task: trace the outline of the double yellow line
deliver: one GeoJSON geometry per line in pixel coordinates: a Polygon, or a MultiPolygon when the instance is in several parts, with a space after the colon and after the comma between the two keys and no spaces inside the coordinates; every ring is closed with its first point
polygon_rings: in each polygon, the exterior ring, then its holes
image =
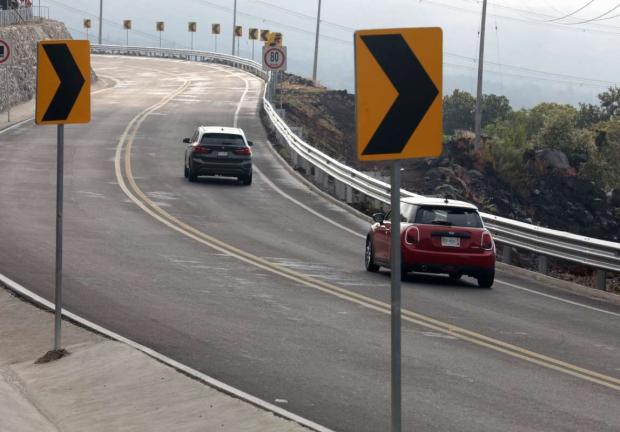
{"type": "MultiPolygon", "coordinates": [[[[388,315],[391,313],[389,304],[305,275],[244,251],[205,233],[183,222],[161,208],[145,195],[135,182],[131,167],[131,151],[135,136],[144,120],[153,112],[163,107],[172,99],[187,90],[191,81],[185,81],[182,85],[157,103],[143,111],[131,120],[121,137],[116,148],[115,169],[117,180],[122,190],[131,200],[148,214],[170,228],[204,245],[233,257],[252,266],[342,299],[388,315]]],[[[498,340],[403,308],[402,319],[429,329],[447,334],[483,347],[585,380],[615,390],[620,390],[620,379],[593,371],[498,340]]]]}

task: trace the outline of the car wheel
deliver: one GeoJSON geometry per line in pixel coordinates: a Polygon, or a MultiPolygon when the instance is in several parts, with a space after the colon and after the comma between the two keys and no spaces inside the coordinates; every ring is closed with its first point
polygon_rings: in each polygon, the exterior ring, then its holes
{"type": "Polygon", "coordinates": [[[191,182],[196,182],[197,180],[197,176],[195,171],[193,168],[191,162],[188,169],[188,180],[191,182]]]}
{"type": "Polygon", "coordinates": [[[185,166],[184,169],[184,177],[187,178],[188,178],[189,174],[189,170],[187,166],[185,166]]]}
{"type": "Polygon", "coordinates": [[[493,268],[492,270],[486,271],[485,271],[479,275],[477,279],[479,287],[482,288],[489,288],[493,285],[494,279],[494,274],[495,272],[493,268]]]}
{"type": "Polygon", "coordinates": [[[252,173],[248,174],[250,175],[245,175],[239,178],[241,179],[243,185],[251,185],[252,181],[252,173]]]}
{"type": "Polygon", "coordinates": [[[457,281],[455,280],[460,280],[463,274],[454,272],[453,273],[449,273],[449,278],[452,280],[457,281]]]}
{"type": "Polygon", "coordinates": [[[381,266],[375,264],[374,259],[374,249],[371,238],[369,237],[366,242],[365,255],[365,267],[367,271],[372,272],[377,272],[381,266]]]}

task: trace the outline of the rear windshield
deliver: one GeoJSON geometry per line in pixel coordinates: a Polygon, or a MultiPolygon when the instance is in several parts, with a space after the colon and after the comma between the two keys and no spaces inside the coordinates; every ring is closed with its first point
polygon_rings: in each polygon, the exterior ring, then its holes
{"type": "Polygon", "coordinates": [[[245,146],[245,142],[242,136],[237,134],[215,133],[207,133],[202,136],[200,143],[200,145],[206,145],[229,146],[245,146]]]}
{"type": "Polygon", "coordinates": [[[415,223],[422,224],[430,224],[448,226],[452,226],[478,228],[482,228],[482,221],[477,211],[472,209],[462,208],[435,207],[427,206],[423,206],[418,209],[415,216],[415,223]]]}

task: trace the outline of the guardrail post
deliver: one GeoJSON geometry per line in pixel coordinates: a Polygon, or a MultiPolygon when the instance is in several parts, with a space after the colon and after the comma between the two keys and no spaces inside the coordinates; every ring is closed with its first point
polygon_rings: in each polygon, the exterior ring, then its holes
{"type": "Polygon", "coordinates": [[[352,204],[353,202],[353,190],[350,186],[346,185],[345,186],[345,202],[348,204],[352,204]]]}
{"type": "Polygon", "coordinates": [[[512,249],[509,245],[505,244],[504,244],[502,248],[502,261],[507,264],[511,264],[512,253],[512,249]]]}
{"type": "Polygon", "coordinates": [[[545,255],[539,255],[538,258],[538,270],[540,273],[547,274],[548,272],[548,257],[545,255]]]}
{"type": "Polygon", "coordinates": [[[327,173],[323,172],[322,173],[322,185],[324,189],[325,190],[329,192],[329,176],[327,173]]]}
{"type": "Polygon", "coordinates": [[[336,179],[334,180],[335,190],[335,195],[338,200],[343,201],[346,199],[346,189],[345,184],[336,179]]]}
{"type": "Polygon", "coordinates": [[[604,291],[606,291],[606,271],[601,269],[596,269],[594,274],[595,278],[595,288],[604,291]]]}

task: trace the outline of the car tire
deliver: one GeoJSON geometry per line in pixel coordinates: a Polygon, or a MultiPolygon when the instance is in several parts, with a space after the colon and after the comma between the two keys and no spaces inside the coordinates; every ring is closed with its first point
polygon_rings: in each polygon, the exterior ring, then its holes
{"type": "Polygon", "coordinates": [[[250,171],[250,174],[239,177],[243,185],[251,185],[252,183],[252,174],[250,171]]]}
{"type": "Polygon", "coordinates": [[[460,273],[452,272],[454,273],[449,273],[449,277],[450,279],[455,281],[460,280],[463,275],[460,273]]]}
{"type": "Polygon", "coordinates": [[[185,166],[184,169],[184,177],[187,178],[188,178],[189,174],[189,170],[187,166],[185,166]]]}
{"type": "Polygon", "coordinates": [[[491,288],[493,284],[494,280],[494,276],[495,272],[494,269],[490,269],[492,270],[485,271],[480,274],[477,278],[478,284],[480,288],[491,288]]]}
{"type": "Polygon", "coordinates": [[[197,177],[196,173],[193,168],[191,162],[188,169],[188,177],[187,177],[190,182],[195,182],[197,181],[197,177]]]}
{"type": "Polygon", "coordinates": [[[365,258],[365,267],[368,272],[378,272],[380,267],[379,265],[375,264],[374,259],[374,247],[372,241],[369,236],[366,241],[365,258]]]}

